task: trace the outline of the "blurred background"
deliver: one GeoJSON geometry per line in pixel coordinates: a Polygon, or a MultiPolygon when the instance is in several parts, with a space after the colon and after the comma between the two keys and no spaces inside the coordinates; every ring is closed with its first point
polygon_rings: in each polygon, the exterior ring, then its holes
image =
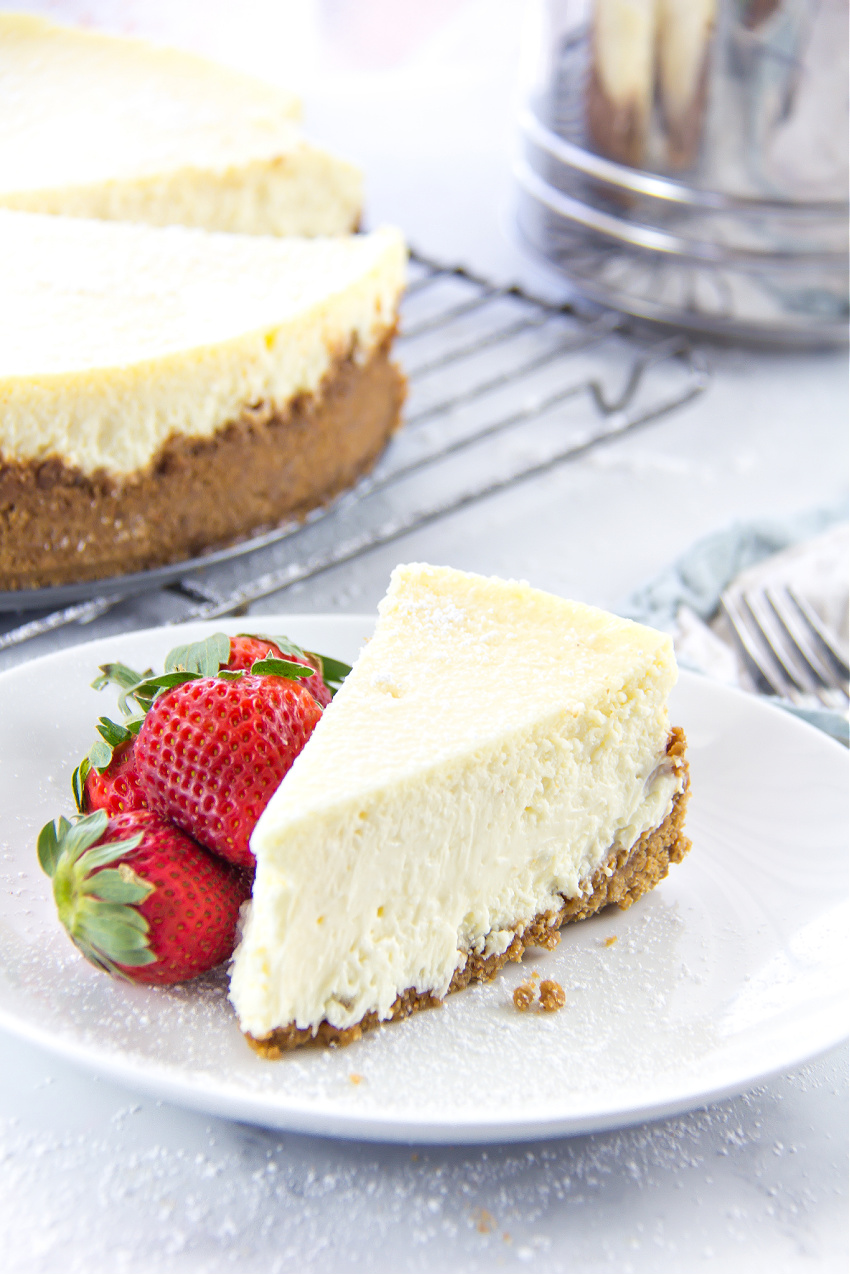
{"type": "Polygon", "coordinates": [[[528,263],[504,234],[512,209],[511,164],[516,133],[517,83],[526,8],[524,0],[325,0],[214,0],[203,5],[192,0],[57,0],[8,4],[0,7],[40,13],[52,19],[177,44],[293,89],[303,97],[305,129],[312,137],[362,166],[366,174],[366,224],[392,222],[403,227],[410,243],[424,254],[482,271],[497,282],[524,279],[556,295],[565,289],[528,263]]]}
{"type": "Polygon", "coordinates": [[[295,90],[304,98],[307,131],[367,171],[367,223],[397,222],[419,252],[555,299],[579,293],[637,315],[732,338],[814,345],[847,340],[848,12],[844,0],[437,0],[425,6],[412,0],[246,0],[238,5],[101,0],[26,0],[17,7],[74,23],[181,45],[295,90]]]}

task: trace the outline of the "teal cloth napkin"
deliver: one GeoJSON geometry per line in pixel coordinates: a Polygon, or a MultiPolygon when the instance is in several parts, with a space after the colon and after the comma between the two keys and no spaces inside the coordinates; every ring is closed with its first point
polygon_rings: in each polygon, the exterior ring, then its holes
{"type": "MultiPolygon", "coordinates": [[[[831,507],[801,513],[788,518],[735,523],[698,541],[672,564],[629,596],[618,610],[625,616],[673,634],[675,639],[680,630],[680,614],[688,610],[706,624],[716,617],[722,592],[744,571],[793,546],[808,540],[847,519],[847,502],[843,501],[831,507]]],[[[803,708],[777,697],[770,697],[782,707],[846,744],[850,737],[847,718],[836,712],[815,708],[803,708]]],[[[678,651],[680,665],[710,676],[710,671],[700,665],[684,651],[678,651]]]]}

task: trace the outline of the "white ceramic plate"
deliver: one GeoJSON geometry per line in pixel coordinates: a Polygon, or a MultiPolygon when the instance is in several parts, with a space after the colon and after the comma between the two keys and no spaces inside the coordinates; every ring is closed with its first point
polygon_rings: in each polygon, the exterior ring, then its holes
{"type": "MultiPolygon", "coordinates": [[[[37,831],[51,816],[70,811],[70,771],[92,742],[96,716],[114,711],[113,692],[96,693],[88,686],[100,663],[118,658],[134,666],[156,665],[171,646],[221,628],[238,631],[247,621],[162,629],[94,642],[26,664],[0,676],[0,1025],[92,1070],[158,1096],[212,1113],[287,1129],[366,1139],[455,1143],[511,1140],[600,1129],[681,1111],[737,1090],[826,1049],[845,1035],[847,753],[814,729],[751,697],[684,673],[675,693],[672,716],[688,733],[693,793],[688,822],[694,850],[657,889],[624,914],[616,910],[565,930],[555,953],[533,952],[494,981],[451,996],[443,1007],[382,1028],[345,1050],[301,1050],[274,1064],[260,1060],[244,1044],[227,999],[223,972],[166,992],[113,982],[83,962],[61,931],[33,849],[37,831]],[[555,1015],[516,1012],[511,991],[532,970],[557,978],[567,990],[567,1006],[555,1015]]],[[[260,631],[287,633],[306,646],[352,660],[373,625],[368,617],[286,616],[252,621],[260,631]]]]}

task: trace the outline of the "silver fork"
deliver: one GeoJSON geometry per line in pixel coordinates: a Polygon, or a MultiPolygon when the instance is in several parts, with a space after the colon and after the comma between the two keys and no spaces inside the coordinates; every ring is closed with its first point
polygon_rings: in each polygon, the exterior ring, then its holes
{"type": "Polygon", "coordinates": [[[736,638],[746,665],[760,690],[781,696],[799,705],[813,697],[826,708],[843,713],[849,709],[848,682],[850,674],[846,657],[810,606],[784,585],[741,592],[730,590],[721,595],[721,605],[736,638]]]}

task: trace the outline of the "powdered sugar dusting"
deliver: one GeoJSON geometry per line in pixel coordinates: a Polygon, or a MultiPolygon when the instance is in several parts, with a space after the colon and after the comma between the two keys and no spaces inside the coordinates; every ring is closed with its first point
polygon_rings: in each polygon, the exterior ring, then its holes
{"type": "Polygon", "coordinates": [[[739,1269],[740,1259],[753,1271],[843,1269],[845,1257],[835,1195],[810,1172],[818,1156],[830,1155],[829,1141],[813,1140],[808,1123],[818,1110],[837,1114],[845,1084],[843,1053],[804,1068],[786,1079],[689,1116],[604,1134],[504,1148],[367,1147],[242,1127],[187,1114],[65,1075],[59,1087],[26,1050],[26,1090],[37,1086],[44,1119],[22,1127],[14,1116],[0,1117],[5,1211],[3,1270],[42,1272],[369,1270],[707,1271],[739,1269]],[[88,1098],[87,1120],[98,1110],[93,1129],[59,1103],[70,1095],[88,1098]],[[837,1240],[827,1253],[822,1240],[829,1226],[837,1240]],[[757,1254],[750,1239],[756,1227],[761,1238],[757,1254]]]}
{"type": "Polygon", "coordinates": [[[616,921],[619,940],[614,948],[604,946],[613,922],[606,916],[567,930],[556,952],[529,952],[520,968],[512,966],[492,984],[474,986],[449,998],[441,1009],[420,1013],[404,1024],[387,1024],[346,1050],[304,1049],[273,1063],[257,1058],[242,1039],[227,998],[227,976],[223,969],[187,984],[156,990],[116,983],[89,967],[66,940],[52,916],[46,881],[35,878],[24,892],[30,901],[27,944],[5,929],[0,934],[0,954],[15,971],[15,997],[48,1033],[135,1074],[143,1085],[178,1083],[193,1092],[226,1093],[247,1104],[262,1101],[274,1122],[335,1111],[342,1119],[415,1121],[425,1113],[437,1113],[440,1121],[498,1121],[507,1109],[514,1118],[535,1120],[550,1113],[603,1105],[612,1093],[639,1106],[642,1094],[695,1068],[713,1043],[700,1017],[692,1018],[689,1006],[701,950],[691,942],[688,963],[677,957],[685,929],[678,906],[657,894],[616,921]],[[513,988],[532,967],[565,987],[568,1005],[557,1015],[517,1015],[512,1002],[513,988]],[[639,1036],[622,1031],[624,1017],[643,1019],[652,1029],[639,1036]],[[350,1074],[362,1076],[362,1083],[351,1085],[350,1074]]]}

